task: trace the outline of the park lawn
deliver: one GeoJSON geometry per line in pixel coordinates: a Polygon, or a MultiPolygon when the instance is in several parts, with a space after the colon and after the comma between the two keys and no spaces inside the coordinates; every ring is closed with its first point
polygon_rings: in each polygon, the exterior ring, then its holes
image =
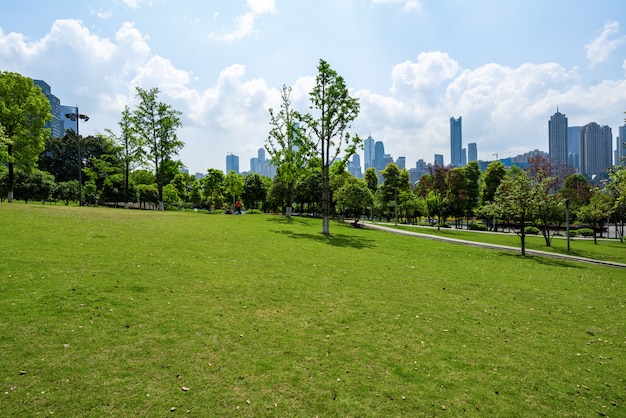
{"type": "MultiPolygon", "coordinates": [[[[543,235],[526,235],[526,249],[551,252],[559,254],[567,254],[580,257],[616,262],[626,264],[626,243],[620,243],[618,239],[597,239],[597,244],[594,244],[593,238],[586,238],[578,237],[570,239],[570,253],[567,252],[567,239],[561,235],[553,237],[550,248],[546,246],[543,235]]],[[[515,232],[497,233],[462,230],[451,228],[442,228],[438,231],[436,227],[383,224],[386,226],[421,233],[476,242],[481,242],[508,246],[520,248],[521,243],[520,238],[515,232]]]]}
{"type": "Polygon", "coordinates": [[[626,416],[626,285],[625,270],[539,257],[524,258],[512,253],[407,237],[332,223],[330,236],[321,235],[321,220],[263,215],[238,216],[0,203],[0,225],[6,234],[0,252],[0,416],[14,416],[264,416],[626,416]]]}

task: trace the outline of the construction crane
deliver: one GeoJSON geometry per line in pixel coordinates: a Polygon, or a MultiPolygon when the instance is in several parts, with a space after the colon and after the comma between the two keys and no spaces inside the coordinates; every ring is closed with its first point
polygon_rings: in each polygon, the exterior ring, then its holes
{"type": "Polygon", "coordinates": [[[499,160],[499,156],[502,155],[508,155],[513,153],[516,151],[509,151],[505,152],[497,152],[491,155],[494,156],[495,156],[496,160],[499,160]]]}

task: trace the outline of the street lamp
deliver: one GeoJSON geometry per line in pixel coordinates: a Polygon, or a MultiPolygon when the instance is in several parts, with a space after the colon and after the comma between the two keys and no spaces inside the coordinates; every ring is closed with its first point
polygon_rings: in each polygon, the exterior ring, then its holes
{"type": "Polygon", "coordinates": [[[79,190],[79,205],[83,207],[82,177],[82,160],[80,144],[79,127],[79,121],[82,120],[86,123],[89,119],[88,115],[80,114],[76,106],[76,113],[66,113],[65,116],[69,119],[76,122],[76,129],[78,149],[78,168],[79,190]]]}

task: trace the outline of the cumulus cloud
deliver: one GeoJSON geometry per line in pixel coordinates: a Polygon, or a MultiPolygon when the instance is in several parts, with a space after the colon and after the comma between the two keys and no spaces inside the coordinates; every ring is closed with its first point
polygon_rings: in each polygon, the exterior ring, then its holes
{"type": "Polygon", "coordinates": [[[229,42],[241,39],[255,32],[255,22],[261,15],[270,13],[276,13],[275,2],[274,0],[247,0],[247,5],[250,11],[242,15],[235,18],[235,23],[236,29],[233,31],[222,35],[218,35],[214,33],[209,33],[209,38],[212,39],[229,42]]]}
{"type": "Polygon", "coordinates": [[[372,0],[372,4],[391,5],[402,5],[405,11],[415,10],[415,9],[419,10],[422,6],[418,0],[372,0]]]}
{"type": "Polygon", "coordinates": [[[593,40],[585,46],[587,57],[592,67],[606,61],[612,52],[626,41],[626,37],[623,36],[615,38],[620,32],[619,27],[619,23],[615,21],[611,21],[606,23],[601,33],[593,40]]]}

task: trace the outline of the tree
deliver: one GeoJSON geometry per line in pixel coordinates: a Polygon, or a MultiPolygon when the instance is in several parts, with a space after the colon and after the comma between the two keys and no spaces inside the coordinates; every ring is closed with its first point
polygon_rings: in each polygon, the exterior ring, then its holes
{"type": "Polygon", "coordinates": [[[221,208],[223,204],[222,191],[222,185],[224,181],[224,173],[218,169],[211,168],[207,170],[207,174],[201,181],[208,210],[210,211],[216,208],[221,208]]]}
{"type": "Polygon", "coordinates": [[[467,188],[468,190],[467,179],[465,173],[465,169],[461,167],[455,167],[450,170],[447,177],[447,195],[448,205],[450,209],[450,213],[455,219],[455,228],[460,228],[461,219],[467,212],[468,201],[467,188]]]}
{"type": "Polygon", "coordinates": [[[367,207],[371,205],[373,197],[367,185],[364,181],[351,176],[345,182],[334,194],[334,199],[336,202],[338,207],[346,217],[352,216],[354,220],[353,224],[356,228],[360,216],[367,207]]]}
{"type": "Polygon", "coordinates": [[[111,139],[119,145],[121,150],[121,156],[122,168],[124,176],[124,208],[128,209],[130,197],[129,191],[130,185],[130,175],[133,170],[144,161],[145,155],[141,137],[135,134],[133,123],[133,116],[126,105],[121,115],[121,119],[118,123],[121,132],[118,136],[110,130],[106,130],[111,139]]]}
{"type": "Polygon", "coordinates": [[[132,115],[132,126],[137,135],[139,141],[147,147],[146,153],[153,166],[156,180],[159,199],[158,210],[164,210],[163,201],[163,188],[165,184],[165,172],[166,164],[183,147],[184,143],[178,139],[177,131],[182,125],[180,118],[181,112],[175,110],[169,105],[158,101],[159,88],[147,90],[137,87],[136,94],[139,103],[132,115]]]}
{"type": "Polygon", "coordinates": [[[565,180],[563,185],[559,191],[559,193],[564,200],[569,200],[569,204],[572,211],[576,212],[580,207],[588,204],[590,199],[593,195],[593,190],[584,175],[580,173],[576,173],[568,176],[565,180]]]}
{"type": "Polygon", "coordinates": [[[240,198],[243,192],[244,186],[244,179],[242,175],[235,172],[236,171],[231,170],[225,177],[223,183],[225,197],[232,201],[234,210],[235,201],[240,198]]]}
{"type": "Polygon", "coordinates": [[[448,175],[451,169],[437,165],[431,168],[431,188],[428,194],[427,201],[429,208],[429,215],[436,214],[437,218],[438,218],[437,229],[440,230],[442,223],[447,217],[449,208],[448,193],[448,175]]]}
{"type": "Polygon", "coordinates": [[[544,238],[546,246],[550,247],[552,238],[556,233],[558,228],[554,229],[553,233],[550,232],[550,226],[556,223],[560,225],[564,217],[563,203],[558,194],[553,193],[555,185],[553,176],[541,178],[536,178],[533,185],[533,197],[535,204],[535,218],[534,222],[541,232],[544,238]]]}
{"type": "Polygon", "coordinates": [[[381,207],[386,209],[386,212],[391,216],[392,212],[397,223],[397,210],[400,203],[398,199],[402,192],[409,191],[410,189],[410,177],[406,169],[400,170],[395,163],[389,163],[386,168],[381,171],[381,174],[384,180],[380,187],[378,189],[378,198],[380,199],[381,207]]]}
{"type": "MultiPolygon", "coordinates": [[[[506,175],[506,169],[501,161],[492,161],[487,167],[483,176],[483,182],[481,204],[484,205],[493,202],[497,190],[501,182],[506,175]]],[[[497,216],[494,214],[498,211],[489,210],[481,212],[486,213],[493,213],[494,217],[489,221],[492,223],[493,231],[497,231],[497,216]]]]}
{"type": "Polygon", "coordinates": [[[464,167],[466,182],[466,194],[467,198],[466,207],[466,217],[468,218],[474,215],[474,213],[480,202],[480,182],[481,172],[477,161],[471,161],[464,167]]]}
{"type": "Polygon", "coordinates": [[[613,202],[609,193],[601,190],[596,190],[592,197],[590,199],[588,204],[580,207],[577,214],[579,220],[590,225],[594,231],[594,244],[597,244],[597,230],[603,231],[602,230],[607,219],[611,215],[613,208],[613,202]]]}
{"type": "Polygon", "coordinates": [[[20,170],[16,170],[15,175],[15,199],[25,200],[26,204],[29,200],[35,201],[35,200],[44,202],[50,198],[55,187],[54,177],[48,173],[40,170],[35,169],[29,172],[27,172],[20,170]]]}
{"type": "Polygon", "coordinates": [[[607,189],[614,200],[613,211],[616,223],[616,227],[621,243],[623,243],[624,231],[624,224],[626,220],[626,169],[622,166],[616,166],[609,171],[609,181],[607,184],[607,189]]]}
{"type": "Polygon", "coordinates": [[[79,187],[78,180],[72,180],[68,181],[62,182],[57,183],[56,187],[53,193],[53,197],[56,199],[62,200],[66,206],[69,205],[70,200],[73,201],[77,201],[79,197],[79,187]]]}
{"type": "Polygon", "coordinates": [[[522,257],[526,255],[525,247],[526,227],[526,222],[531,219],[535,205],[531,181],[527,172],[516,167],[512,167],[499,185],[494,198],[494,202],[500,215],[509,221],[517,224],[519,231],[515,231],[521,239],[521,249],[522,257]]]}
{"type": "Polygon", "coordinates": [[[305,115],[303,120],[316,139],[317,147],[321,159],[322,189],[321,206],[323,222],[322,229],[322,234],[330,234],[329,224],[331,204],[330,187],[330,167],[345,146],[344,155],[342,159],[344,163],[355,153],[362,140],[356,135],[352,137],[348,131],[352,122],[358,115],[360,108],[358,99],[350,96],[344,79],[336,72],[324,60],[320,60],[314,88],[310,93],[311,107],[317,113],[315,117],[310,114],[305,115]]]}
{"type": "Polygon", "coordinates": [[[245,177],[243,191],[243,200],[248,208],[261,209],[266,199],[267,192],[262,177],[257,173],[250,173],[245,177]]]}
{"type": "Polygon", "coordinates": [[[487,167],[484,174],[483,179],[483,185],[482,202],[485,203],[493,201],[497,190],[499,185],[506,175],[506,169],[501,161],[492,161],[487,167]]]}
{"type": "Polygon", "coordinates": [[[44,127],[45,123],[53,118],[50,112],[50,103],[39,87],[35,86],[33,80],[16,73],[8,72],[0,72],[0,123],[4,131],[4,135],[0,136],[3,144],[0,151],[1,163],[8,163],[8,202],[12,203],[15,183],[15,167],[30,173],[36,165],[38,156],[44,149],[44,139],[50,135],[50,130],[44,127]]]}
{"type": "Polygon", "coordinates": [[[270,155],[272,164],[277,168],[277,173],[286,189],[286,217],[291,217],[294,192],[295,185],[304,168],[313,147],[299,123],[302,118],[300,114],[292,109],[290,97],[291,87],[283,86],[281,93],[282,104],[279,112],[275,113],[273,109],[269,108],[271,129],[265,147],[270,155]]]}
{"type": "MultiPolygon", "coordinates": [[[[364,176],[364,180],[373,196],[376,194],[378,187],[378,180],[379,182],[378,176],[374,167],[368,167],[365,171],[364,176]]],[[[370,207],[370,219],[374,218],[373,217],[373,201],[370,207]]]]}
{"type": "Polygon", "coordinates": [[[0,163],[3,162],[7,162],[8,160],[8,139],[5,132],[4,128],[0,123],[0,163]]]}

